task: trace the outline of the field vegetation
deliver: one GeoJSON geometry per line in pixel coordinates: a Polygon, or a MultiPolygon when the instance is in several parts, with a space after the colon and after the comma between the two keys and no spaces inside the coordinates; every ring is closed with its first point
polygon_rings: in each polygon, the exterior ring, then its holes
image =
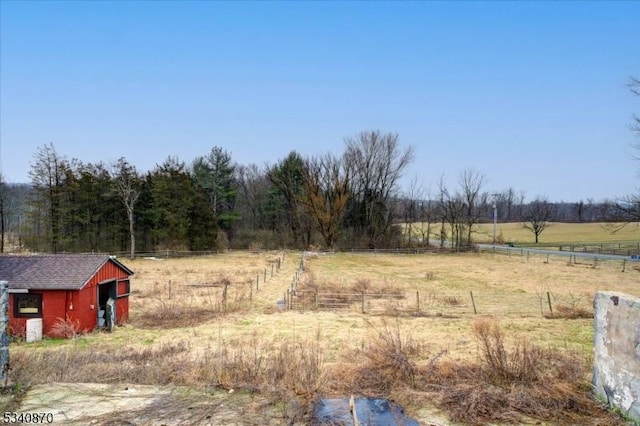
{"type": "MultiPolygon", "coordinates": [[[[518,246],[529,246],[557,248],[562,245],[567,249],[572,246],[579,247],[587,245],[592,247],[600,244],[607,247],[632,248],[638,249],[640,238],[640,228],[635,224],[629,224],[625,226],[615,223],[603,223],[599,222],[585,223],[573,223],[553,222],[549,223],[540,236],[540,242],[535,244],[535,235],[524,226],[523,222],[509,222],[507,223],[498,223],[496,227],[496,240],[498,244],[512,243],[518,246]]],[[[491,244],[493,240],[493,223],[479,223],[474,226],[472,237],[473,242],[491,244]]],[[[411,229],[415,243],[422,238],[421,228],[426,229],[426,224],[412,223],[411,229]]],[[[438,244],[439,240],[440,228],[439,224],[430,224],[431,235],[429,240],[431,244],[438,244]]],[[[407,225],[402,226],[406,231],[407,225]]]]}
{"type": "MultiPolygon", "coordinates": [[[[499,255],[488,253],[405,255],[336,253],[307,255],[299,288],[351,292],[392,293],[404,296],[385,301],[391,309],[362,311],[359,303],[344,308],[280,310],[276,302],[283,299],[300,264],[301,252],[233,252],[214,256],[179,259],[142,259],[124,262],[136,272],[132,282],[130,323],[110,333],[96,332],[67,340],[49,339],[34,344],[12,343],[11,382],[22,388],[49,381],[182,385],[217,394],[221,392],[255,396],[257,404],[236,403],[240,424],[307,424],[314,401],[320,396],[368,395],[389,397],[407,408],[408,414],[424,423],[492,424],[622,424],[622,419],[607,411],[591,396],[590,380],[593,332],[591,303],[596,290],[615,290],[638,295],[639,268],[627,267],[623,273],[618,262],[601,262],[596,265],[567,263],[566,258],[499,255]],[[470,291],[476,298],[478,314],[471,309],[470,291]],[[420,308],[414,304],[416,293],[420,294],[420,308]],[[545,307],[551,302],[554,316],[545,307]]],[[[214,416],[217,405],[209,407],[214,416]]]]}
{"type": "MultiPolygon", "coordinates": [[[[637,247],[640,236],[640,228],[633,223],[621,228],[619,224],[595,223],[568,223],[552,222],[544,231],[540,238],[539,246],[557,246],[561,245],[568,246],[594,245],[599,244],[612,245],[619,244],[626,247],[637,247]]],[[[524,227],[522,223],[506,223],[497,225],[496,238],[504,242],[508,241],[520,245],[532,245],[535,239],[533,233],[524,227]]],[[[475,239],[479,242],[491,243],[493,236],[493,224],[482,224],[478,226],[475,239]]]]}

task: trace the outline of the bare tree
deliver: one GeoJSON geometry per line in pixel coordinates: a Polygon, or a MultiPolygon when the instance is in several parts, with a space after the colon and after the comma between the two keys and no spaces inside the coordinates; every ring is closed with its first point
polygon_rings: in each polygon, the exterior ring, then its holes
{"type": "Polygon", "coordinates": [[[248,227],[252,229],[266,228],[264,207],[267,199],[270,183],[265,171],[261,170],[256,164],[249,164],[248,166],[240,165],[235,169],[236,180],[238,187],[238,210],[242,227],[248,227]]]}
{"type": "Polygon", "coordinates": [[[421,245],[430,246],[430,237],[435,234],[433,230],[432,232],[433,224],[437,218],[438,211],[436,202],[432,198],[431,188],[429,187],[424,191],[424,196],[419,203],[418,208],[419,225],[418,230],[421,237],[421,245]]]}
{"type": "Polygon", "coordinates": [[[601,216],[605,218],[609,223],[605,226],[612,234],[624,228],[629,224],[634,223],[640,226],[640,195],[636,194],[625,196],[613,203],[605,202],[601,207],[601,216]]]}
{"type": "Polygon", "coordinates": [[[112,166],[113,172],[113,183],[116,192],[121,199],[126,209],[127,213],[129,227],[130,247],[130,257],[133,261],[135,257],[135,245],[134,214],[135,205],[139,197],[140,193],[139,184],[140,186],[140,178],[136,170],[135,166],[131,165],[123,156],[112,166]]]}
{"type": "Polygon", "coordinates": [[[331,154],[326,154],[325,156],[307,159],[303,171],[303,181],[305,188],[303,200],[311,217],[315,220],[318,228],[328,248],[333,249],[338,238],[349,195],[349,169],[345,167],[342,159],[337,158],[331,154]]]}
{"type": "MultiPolygon", "coordinates": [[[[627,86],[633,95],[640,97],[640,79],[634,77],[630,77],[630,80],[627,86]]],[[[639,137],[640,135],[640,116],[634,114],[633,121],[630,127],[639,137]]]]}
{"type": "MultiPolygon", "coordinates": [[[[422,183],[421,183],[416,175],[411,180],[407,191],[403,196],[401,200],[401,216],[405,225],[404,232],[406,241],[411,245],[415,226],[420,217],[420,211],[424,201],[424,191],[422,183]]],[[[421,232],[419,228],[417,232],[421,232]]]]}
{"type": "Polygon", "coordinates": [[[553,216],[554,209],[552,204],[544,197],[538,197],[529,204],[525,216],[526,222],[522,225],[529,230],[535,235],[535,243],[539,243],[539,237],[546,228],[548,227],[553,216]]]}
{"type": "Polygon", "coordinates": [[[582,199],[578,202],[574,203],[574,206],[575,218],[577,222],[582,223],[584,220],[585,208],[585,204],[583,200],[582,199]]]}
{"type": "MultiPolygon", "coordinates": [[[[610,229],[615,232],[621,229],[628,223],[636,223],[640,222],[640,194],[633,194],[624,197],[616,202],[608,213],[608,220],[618,222],[618,226],[610,225],[610,229]]],[[[631,77],[627,86],[631,93],[636,96],[640,97],[640,80],[635,77],[631,77]]],[[[640,138],[640,116],[634,115],[630,129],[640,138]]],[[[640,142],[634,145],[637,152],[640,152],[640,142]]],[[[636,154],[635,158],[640,161],[640,154],[636,154]]]]}
{"type": "Polygon", "coordinates": [[[484,175],[471,169],[467,169],[460,174],[459,182],[461,190],[461,197],[464,203],[464,215],[465,227],[467,232],[466,239],[466,244],[470,245],[472,241],[472,235],[474,226],[478,223],[482,216],[487,213],[488,205],[488,194],[482,191],[485,179],[484,175]]]}
{"type": "Polygon", "coordinates": [[[377,130],[362,132],[354,138],[349,138],[345,140],[346,145],[345,160],[352,178],[354,216],[359,219],[354,221],[357,225],[364,229],[371,246],[375,245],[388,237],[392,222],[391,201],[392,196],[397,189],[397,184],[405,169],[413,158],[413,150],[412,146],[401,150],[397,134],[389,133],[384,134],[377,130]]]}
{"type": "Polygon", "coordinates": [[[462,247],[465,234],[464,216],[465,212],[465,203],[461,193],[452,193],[446,186],[444,177],[441,177],[439,184],[439,190],[438,209],[440,216],[441,227],[440,234],[440,246],[443,247],[447,238],[450,240],[451,247],[458,251],[462,247]]]}
{"type": "Polygon", "coordinates": [[[516,203],[519,199],[514,188],[510,187],[501,192],[494,194],[498,212],[498,219],[504,221],[512,221],[522,219],[519,215],[521,210],[516,203]]]}

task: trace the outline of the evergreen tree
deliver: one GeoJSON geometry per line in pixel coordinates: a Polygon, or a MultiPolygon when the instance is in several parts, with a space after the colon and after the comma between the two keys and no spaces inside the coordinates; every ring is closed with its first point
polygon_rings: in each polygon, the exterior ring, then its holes
{"type": "Polygon", "coordinates": [[[305,195],[304,180],[304,160],[297,152],[292,151],[287,157],[268,170],[267,175],[273,186],[270,196],[270,213],[275,221],[274,228],[278,229],[283,221],[286,229],[292,236],[294,246],[301,247],[307,247],[311,241],[311,220],[305,211],[303,199],[305,195]]]}
{"type": "Polygon", "coordinates": [[[31,208],[29,218],[33,226],[37,231],[32,242],[37,249],[44,249],[43,243],[47,245],[52,253],[59,252],[59,245],[61,237],[62,207],[62,202],[64,182],[69,165],[65,157],[60,156],[56,151],[52,143],[39,147],[34,157],[34,162],[29,173],[34,191],[30,202],[31,208]]]}
{"type": "Polygon", "coordinates": [[[226,151],[216,145],[206,157],[199,157],[193,162],[192,173],[195,181],[207,198],[218,226],[226,231],[230,230],[239,217],[235,209],[235,205],[237,193],[237,184],[235,176],[235,170],[236,166],[232,163],[231,155],[226,151]]]}

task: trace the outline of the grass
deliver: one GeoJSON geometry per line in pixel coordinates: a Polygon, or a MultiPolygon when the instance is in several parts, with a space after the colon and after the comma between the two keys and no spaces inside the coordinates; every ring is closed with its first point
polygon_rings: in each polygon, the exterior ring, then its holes
{"type": "MultiPolygon", "coordinates": [[[[613,231],[611,227],[606,224],[600,223],[551,223],[549,227],[544,230],[540,237],[540,244],[551,245],[583,245],[576,241],[587,241],[587,244],[599,244],[612,245],[619,244],[623,247],[635,247],[640,239],[640,229],[636,226],[632,224],[625,227],[616,232],[613,231]]],[[[522,226],[522,224],[517,223],[515,224],[509,224],[499,225],[498,232],[502,234],[505,241],[512,241],[523,244],[531,244],[535,242],[533,234],[522,226]]],[[[483,225],[485,235],[487,235],[486,241],[490,241],[492,237],[492,231],[489,232],[489,225],[483,225]]]]}
{"type": "MultiPolygon", "coordinates": [[[[616,232],[608,223],[567,223],[553,222],[546,228],[540,236],[538,246],[557,246],[561,245],[568,246],[572,245],[579,246],[586,244],[594,245],[599,244],[619,244],[623,247],[636,247],[640,239],[640,228],[634,224],[630,224],[616,232]]],[[[504,242],[511,242],[517,245],[535,245],[535,238],[533,233],[524,227],[522,221],[512,223],[498,223],[496,229],[496,240],[504,242]]],[[[491,243],[493,239],[493,223],[484,223],[476,226],[472,238],[478,243],[491,243]]],[[[435,224],[433,228],[434,235],[439,235],[439,225],[435,224]]],[[[432,244],[437,244],[437,238],[431,237],[432,244]]],[[[415,230],[413,235],[418,236],[415,230]]]]}
{"type": "MultiPolygon", "coordinates": [[[[551,223],[540,236],[539,245],[581,245],[579,241],[585,241],[587,245],[600,244],[619,244],[623,246],[636,246],[640,239],[640,229],[634,224],[627,225],[615,233],[608,224],[600,223],[551,223]]],[[[504,242],[508,241],[522,245],[535,243],[535,238],[532,232],[524,228],[522,223],[506,223],[497,225],[497,234],[504,242]]],[[[478,227],[477,240],[490,243],[493,237],[493,224],[483,224],[478,227]]]]}
{"type": "Polygon", "coordinates": [[[586,315],[573,315],[583,309],[592,314],[593,294],[599,290],[615,290],[637,295],[638,270],[628,268],[624,273],[616,262],[600,262],[596,268],[567,264],[566,259],[496,255],[490,253],[438,254],[407,256],[340,253],[307,258],[303,280],[310,288],[407,294],[407,298],[393,302],[411,301],[419,290],[424,316],[364,315],[357,308],[328,311],[279,311],[275,305],[289,286],[300,261],[300,254],[286,253],[282,268],[271,276],[271,265],[284,255],[280,252],[262,253],[234,252],[217,256],[156,261],[142,259],[126,263],[133,271],[130,323],[111,333],[92,333],[67,341],[13,344],[11,380],[24,386],[54,380],[76,382],[166,384],[241,390],[258,393],[275,401],[298,401],[298,409],[289,411],[282,422],[307,422],[310,404],[318,395],[341,396],[350,393],[386,396],[405,406],[410,414],[426,424],[434,412],[446,413],[453,420],[470,424],[520,422],[532,417],[548,424],[587,423],[615,424],[596,404],[583,408],[590,391],[588,374],[593,338],[593,320],[586,315]],[[558,368],[578,368],[575,382],[560,381],[558,368]],[[499,331],[492,325],[475,322],[487,316],[499,318],[499,331]],[[543,317],[548,292],[556,316],[543,317]],[[481,315],[473,315],[469,291],[473,292],[481,315]],[[497,366],[505,365],[503,376],[488,375],[497,366]],[[227,287],[227,310],[221,309],[225,283],[227,287]],[[537,385],[525,399],[526,385],[537,385]],[[531,412],[526,404],[543,407],[531,412]],[[477,417],[464,417],[465,410],[477,417]],[[556,394],[557,400],[542,398],[556,394]],[[567,397],[575,392],[581,399],[567,397]]]}

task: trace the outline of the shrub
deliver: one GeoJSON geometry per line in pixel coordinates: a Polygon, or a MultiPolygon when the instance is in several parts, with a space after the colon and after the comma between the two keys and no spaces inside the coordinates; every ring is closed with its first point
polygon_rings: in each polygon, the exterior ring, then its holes
{"type": "Polygon", "coordinates": [[[58,317],[54,323],[51,329],[51,335],[59,337],[70,338],[76,338],[80,330],[79,324],[79,320],[72,321],[69,317],[65,319],[58,317]]]}
{"type": "Polygon", "coordinates": [[[480,353],[483,361],[484,371],[488,378],[497,383],[532,382],[538,381],[540,377],[539,371],[542,354],[538,348],[529,344],[527,340],[519,339],[511,350],[505,349],[505,339],[502,331],[497,322],[491,318],[481,318],[473,322],[472,329],[475,337],[480,345],[480,353]]]}
{"type": "Polygon", "coordinates": [[[423,346],[409,336],[403,335],[398,324],[394,326],[384,323],[383,327],[372,336],[368,344],[353,352],[342,354],[350,367],[341,363],[339,374],[344,378],[339,384],[333,383],[333,387],[339,387],[341,392],[385,396],[394,389],[408,385],[414,386],[418,370],[416,359],[419,355],[423,355],[423,346]]]}
{"type": "Polygon", "coordinates": [[[520,423],[527,418],[562,424],[623,424],[619,417],[606,411],[593,397],[589,381],[589,369],[584,359],[574,353],[552,349],[541,349],[521,338],[509,347],[501,329],[495,319],[483,318],[473,322],[472,328],[479,345],[480,363],[450,361],[439,364],[435,370],[421,376],[426,382],[425,388],[434,391],[440,407],[448,411],[453,421],[476,425],[499,422],[510,423],[520,423]]]}

